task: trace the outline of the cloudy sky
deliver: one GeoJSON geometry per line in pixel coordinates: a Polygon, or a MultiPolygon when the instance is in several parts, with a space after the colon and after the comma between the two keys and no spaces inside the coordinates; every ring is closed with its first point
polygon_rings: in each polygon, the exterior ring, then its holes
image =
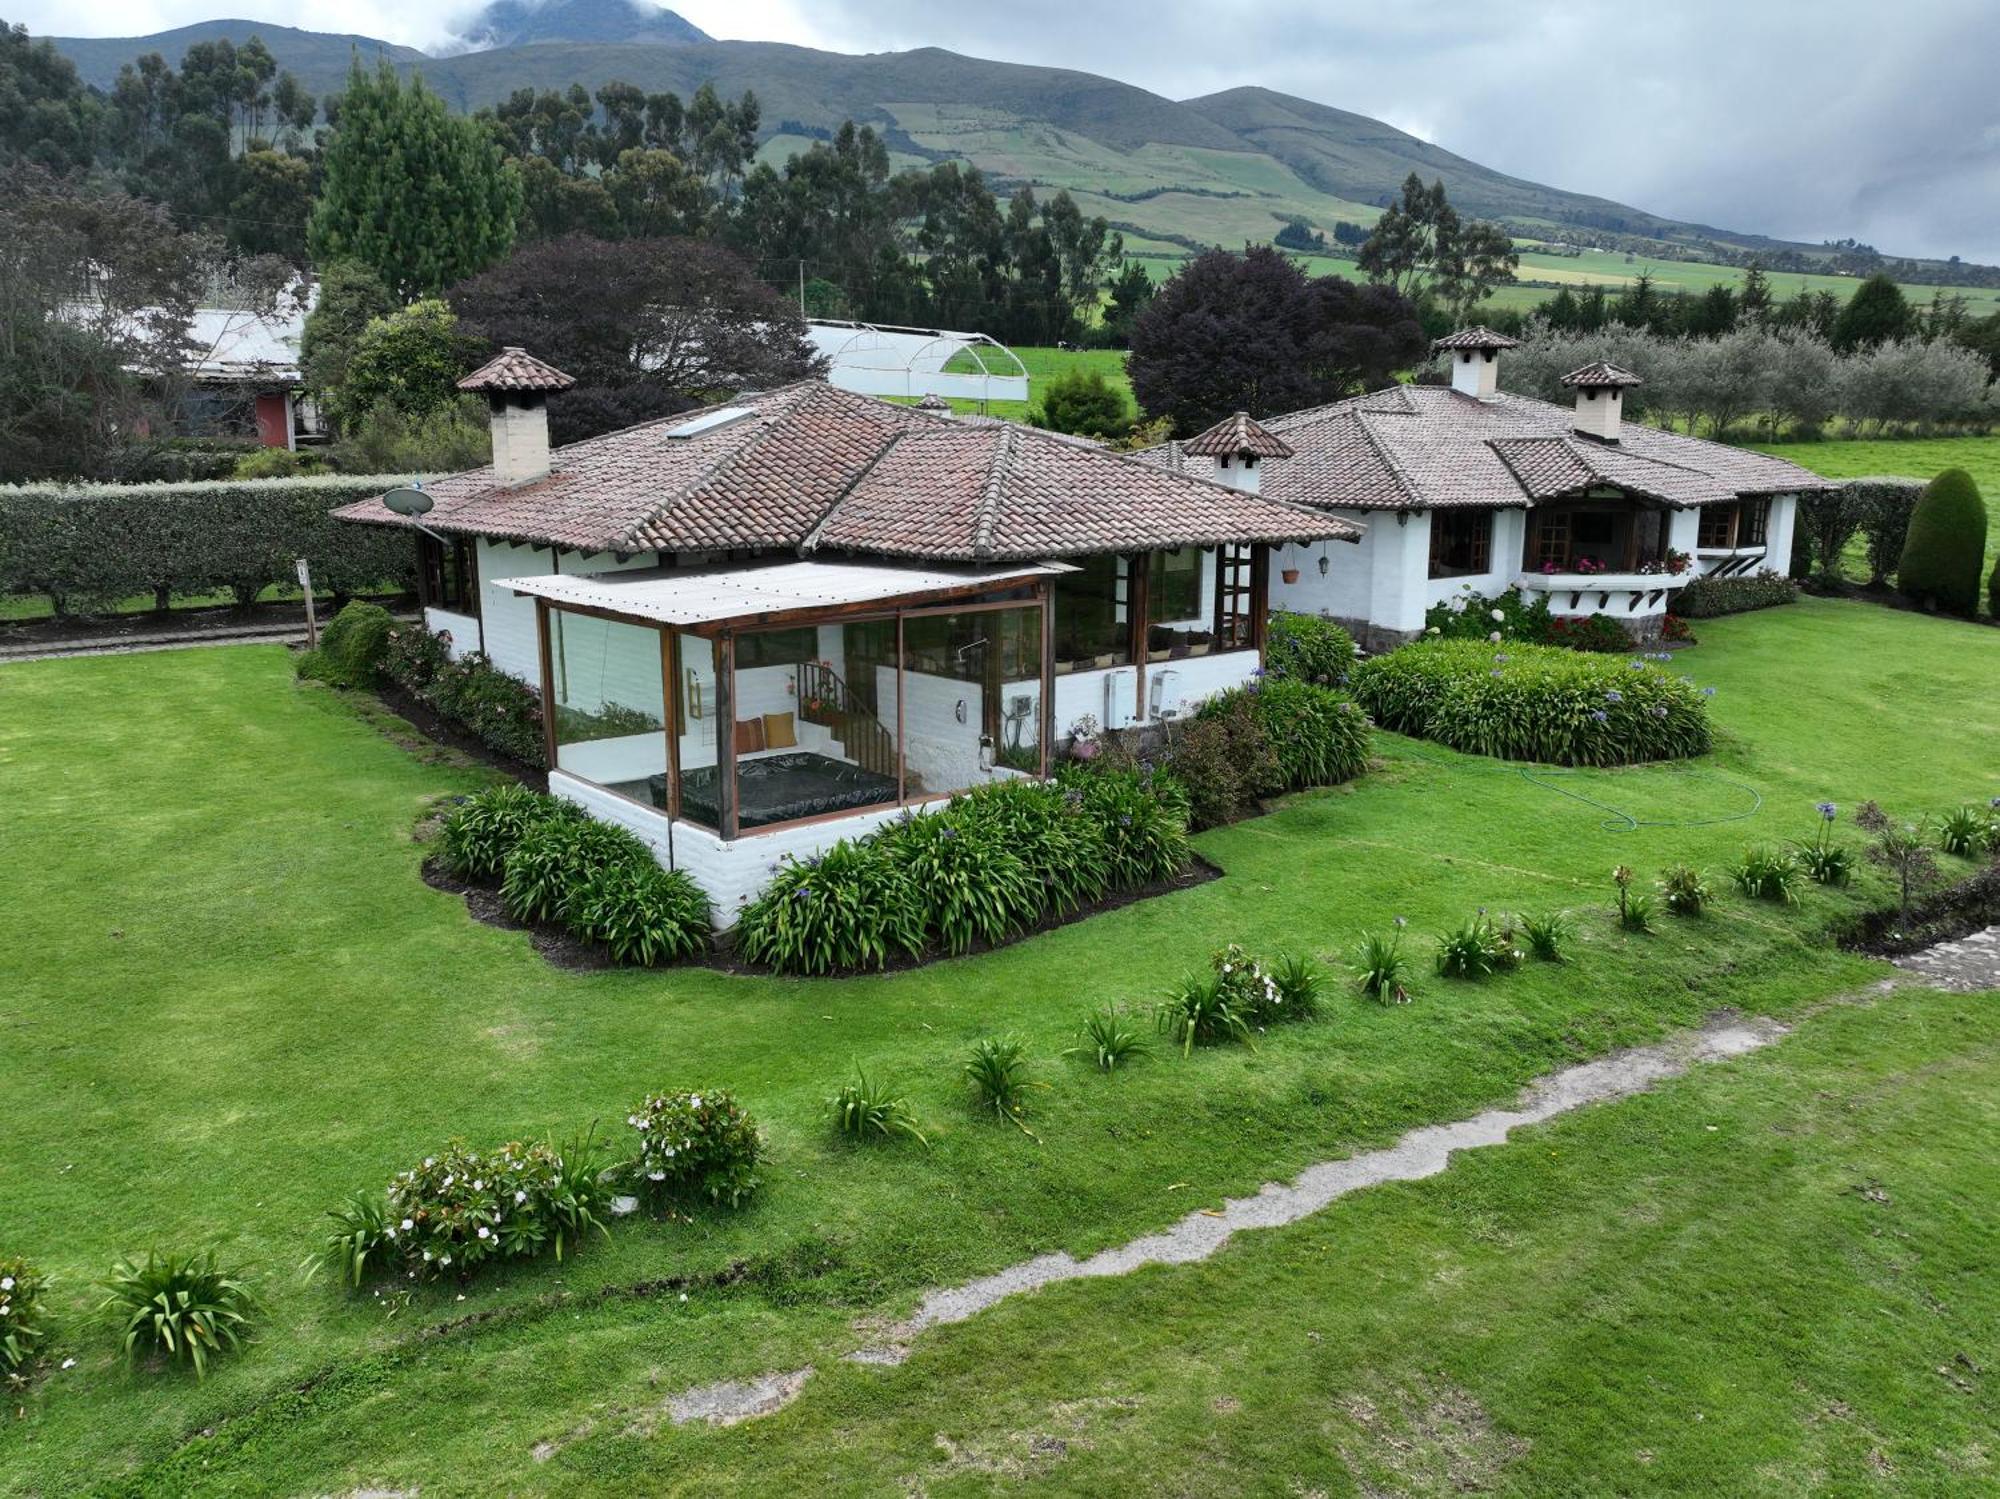
{"type": "MultiPolygon", "coordinates": [[[[1195,5],[1181,0],[1015,0],[991,6],[904,0],[688,0],[676,9],[716,37],[788,41],[850,52],[938,45],[979,56],[1089,69],[1178,98],[1254,83],[1378,117],[1499,170],[1680,217],[1809,241],[1852,235],[1888,251],[2000,263],[2000,4],[1989,0],[1685,0],[1667,6],[1613,6],[1606,0],[1372,0],[1243,0],[1195,5]]],[[[350,0],[334,9],[306,0],[16,0],[7,13],[36,32],[125,36],[222,14],[373,35],[422,47],[439,42],[464,6],[350,0]]]]}

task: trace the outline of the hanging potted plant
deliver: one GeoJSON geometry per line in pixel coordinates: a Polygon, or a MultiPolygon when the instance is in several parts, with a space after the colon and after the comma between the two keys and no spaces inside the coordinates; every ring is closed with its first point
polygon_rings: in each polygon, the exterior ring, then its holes
{"type": "Polygon", "coordinates": [[[1294,556],[1288,565],[1281,569],[1281,577],[1283,582],[1287,584],[1294,584],[1298,582],[1301,574],[1300,569],[1296,564],[1296,560],[1294,556]]]}

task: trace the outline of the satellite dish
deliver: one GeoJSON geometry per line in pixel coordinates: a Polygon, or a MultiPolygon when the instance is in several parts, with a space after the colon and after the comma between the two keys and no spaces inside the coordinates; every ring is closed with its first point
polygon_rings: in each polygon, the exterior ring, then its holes
{"type": "Polygon", "coordinates": [[[429,512],[434,506],[434,500],[417,485],[396,487],[382,496],[382,501],[386,507],[397,514],[415,517],[429,512]]]}

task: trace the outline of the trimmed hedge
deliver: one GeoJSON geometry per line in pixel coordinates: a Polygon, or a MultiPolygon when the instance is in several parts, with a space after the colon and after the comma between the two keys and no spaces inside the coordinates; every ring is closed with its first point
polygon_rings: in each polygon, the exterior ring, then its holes
{"type": "Polygon", "coordinates": [[[1723,578],[1700,577],[1684,587],[1673,606],[1675,614],[1682,618],[1707,618],[1794,603],[1798,600],[1799,590],[1794,580],[1769,568],[1762,568],[1753,574],[1723,578]]]}
{"type": "Polygon", "coordinates": [[[1986,509],[1977,486],[1965,469],[1946,469],[1931,480],[1914,510],[1897,575],[1897,589],[1908,598],[1925,606],[1967,616],[1976,614],[1987,527],[1986,509]]]}
{"type": "Polygon", "coordinates": [[[1668,675],[1638,656],[1622,659],[1533,645],[1434,640],[1410,645],[1359,664],[1354,674],[1355,696],[1381,727],[1438,742],[1467,753],[1564,765],[1610,765],[1699,755],[1711,746],[1703,695],[1685,679],[1668,675]]]}
{"type": "Polygon", "coordinates": [[[406,533],[390,528],[342,523],[331,519],[330,510],[409,481],[406,475],[334,476],[126,485],[0,487],[0,594],[43,594],[55,601],[58,610],[107,606],[137,595],[186,595],[228,590],[247,605],[268,585],[293,582],[295,559],[309,559],[316,585],[340,596],[414,584],[414,550],[406,533]]]}
{"type": "Polygon", "coordinates": [[[1868,476],[1845,481],[1841,488],[1866,540],[1872,585],[1880,586],[1898,571],[1912,517],[1925,486],[1921,479],[1891,476],[1868,476]]]}

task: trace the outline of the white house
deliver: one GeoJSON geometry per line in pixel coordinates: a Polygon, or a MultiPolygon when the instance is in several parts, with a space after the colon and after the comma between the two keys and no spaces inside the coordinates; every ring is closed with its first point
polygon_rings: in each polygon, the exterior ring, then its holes
{"type": "Polygon", "coordinates": [[[1573,408],[1504,393],[1499,378],[1504,352],[1516,342],[1487,328],[1471,328],[1437,341],[1451,359],[1452,384],[1399,386],[1261,422],[1237,418],[1239,457],[1196,456],[1196,444],[1169,444],[1144,456],[1173,470],[1229,476],[1232,464],[1256,473],[1261,494],[1368,524],[1358,557],[1330,567],[1321,547],[1289,547],[1278,559],[1271,606],[1337,618],[1372,650],[1419,635],[1428,609],[1468,588],[1488,596],[1513,587],[1545,593],[1557,616],[1607,615],[1641,641],[1657,638],[1677,592],[1696,577],[1788,568],[1798,494],[1830,488],[1826,480],[1782,459],[1622,421],[1623,396],[1639,376],[1600,362],[1564,377],[1576,394],[1573,408]]]}
{"type": "Polygon", "coordinates": [[[1273,549],[1361,539],[1362,523],[1256,493],[1254,474],[1225,460],[1216,477],[1180,473],[1035,429],[886,403],[812,380],[551,450],[544,404],[570,377],[512,348],[460,384],[489,398],[493,465],[429,485],[430,510],[414,520],[373,499],[335,512],[346,521],[410,527],[419,549],[426,623],[541,689],[552,791],[642,836],[667,866],[687,869],[710,894],[725,926],[787,854],[806,856],[902,812],[1000,778],[1049,773],[1051,750],[1089,720],[1112,729],[1170,720],[1260,671],[1273,549]]]}

